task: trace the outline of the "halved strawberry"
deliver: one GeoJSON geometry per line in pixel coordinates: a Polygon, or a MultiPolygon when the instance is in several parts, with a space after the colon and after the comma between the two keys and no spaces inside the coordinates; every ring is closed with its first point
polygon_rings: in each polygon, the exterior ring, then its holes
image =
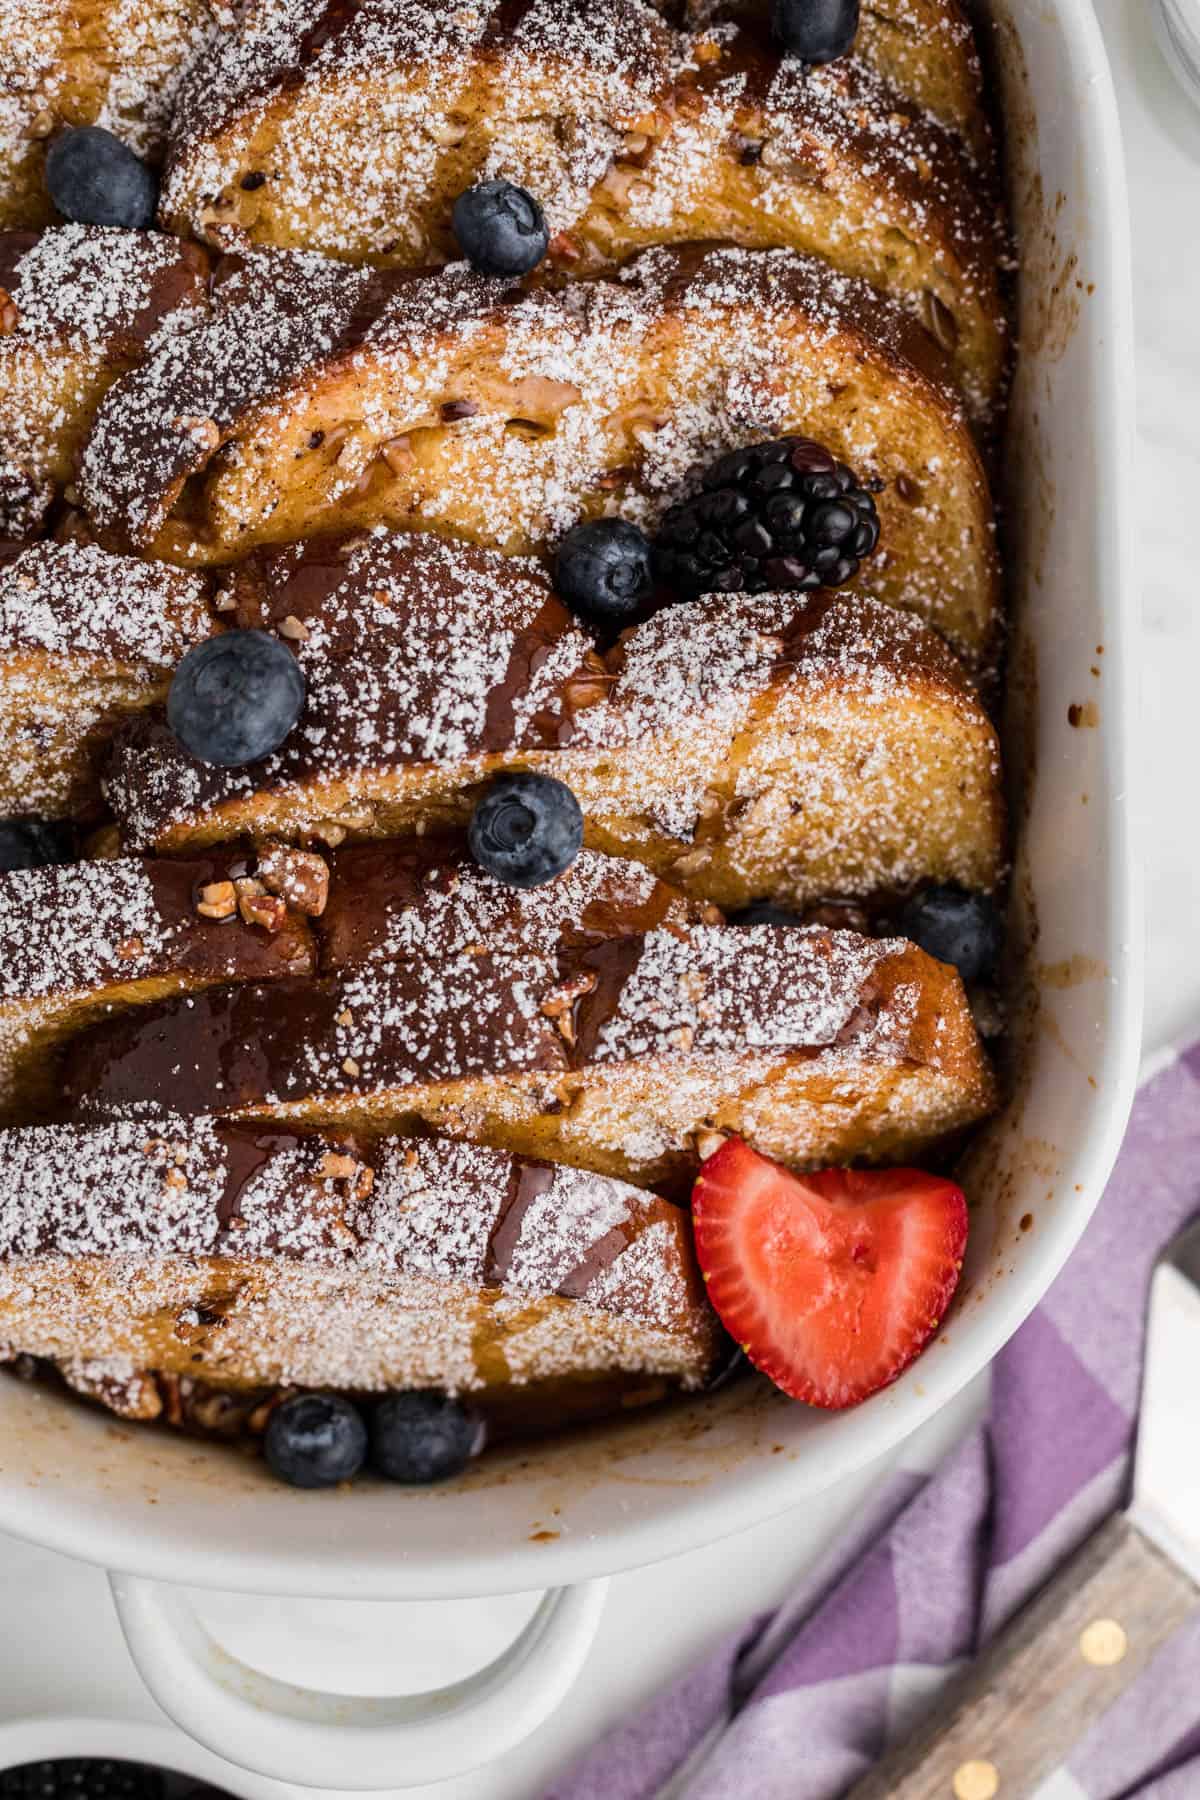
{"type": "Polygon", "coordinates": [[[697,1253],[713,1307],[752,1362],[790,1396],[813,1405],[834,1409],[854,1405],[891,1382],[913,1361],[936,1331],[958,1283],[968,1230],[965,1196],[951,1181],[911,1169],[856,1170],[835,1168],[800,1176],[769,1160],[735,1137],[704,1161],[692,1197],[697,1253]]]}

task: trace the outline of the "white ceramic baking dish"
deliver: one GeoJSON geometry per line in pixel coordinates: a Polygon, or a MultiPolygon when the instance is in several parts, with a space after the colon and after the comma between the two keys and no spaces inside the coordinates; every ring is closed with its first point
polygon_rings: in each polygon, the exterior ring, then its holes
{"type": "Polygon", "coordinates": [[[972,1172],[975,1223],[963,1292],[939,1340],[899,1384],[848,1415],[818,1415],[752,1382],[659,1416],[486,1461],[458,1485],[425,1493],[372,1486],[320,1496],[281,1490],[253,1465],[190,1443],[127,1428],[18,1382],[0,1382],[0,1528],[108,1567],[131,1650],[156,1698],[195,1737],[267,1776],[342,1788],[417,1784],[498,1754],[537,1724],[567,1691],[596,1629],[606,1575],[716,1539],[788,1507],[898,1442],[984,1366],[1042,1295],[1086,1225],[1112,1164],[1130,1104],[1139,1047],[1139,925],[1127,795],[1137,624],[1128,535],[1133,435],[1131,317],[1126,202],[1116,109],[1099,30],[1088,0],[983,0],[980,11],[1005,99],[1012,197],[1022,251],[1019,364],[1010,452],[1009,556],[1014,579],[1010,759],[1019,778],[1016,908],[1029,942],[1020,1078],[1008,1113],[990,1128],[972,1172]],[[283,1687],[230,1663],[208,1640],[172,1584],[346,1599],[468,1596],[556,1585],[501,1663],[452,1694],[355,1703],[283,1687]]]}

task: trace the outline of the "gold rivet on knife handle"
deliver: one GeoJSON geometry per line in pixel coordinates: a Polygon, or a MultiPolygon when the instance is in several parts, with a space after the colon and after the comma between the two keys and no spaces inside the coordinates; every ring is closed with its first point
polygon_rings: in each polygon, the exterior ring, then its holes
{"type": "Polygon", "coordinates": [[[1112,1667],[1123,1659],[1128,1649],[1128,1640],[1125,1631],[1115,1619],[1102,1618],[1094,1621],[1086,1627],[1079,1638],[1079,1649],[1085,1661],[1096,1667],[1112,1667]]]}
{"type": "Polygon", "coordinates": [[[985,1760],[974,1760],[962,1763],[956,1770],[953,1777],[953,1792],[956,1800],[993,1800],[999,1791],[999,1774],[995,1765],[985,1760]]]}

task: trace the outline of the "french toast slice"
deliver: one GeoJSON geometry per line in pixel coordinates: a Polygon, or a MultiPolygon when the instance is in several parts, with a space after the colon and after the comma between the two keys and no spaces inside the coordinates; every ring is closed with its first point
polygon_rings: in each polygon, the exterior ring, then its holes
{"type": "Polygon", "coordinates": [[[307,699],[298,726],[273,758],[236,770],[193,759],[156,712],[143,714],[117,736],[104,787],[128,846],[174,853],[244,835],[318,841],[397,836],[466,821],[485,781],[501,770],[538,769],[570,784],[585,814],[585,843],[640,862],[693,895],[732,909],[764,896],[801,906],[821,897],[902,892],[926,880],[992,889],[1004,868],[1004,826],[996,736],[981,702],[939,637],[912,618],[852,594],[716,596],[659,610],[601,657],[562,607],[537,564],[425,536],[325,539],[253,559],[231,573],[227,619],[280,632],[305,671],[307,699]]]}
{"type": "Polygon", "coordinates": [[[156,1417],[179,1377],[231,1395],[299,1386],[355,1392],[431,1388],[462,1394],[504,1424],[557,1427],[577,1417],[699,1386],[711,1371],[722,1338],[697,1271],[687,1213],[665,1201],[611,1179],[449,1142],[384,1140],[373,1145],[164,1115],[129,1124],[33,1127],[0,1133],[0,1336],[9,1353],[54,1358],[72,1384],[134,1417],[156,1417]]]}
{"type": "Polygon", "coordinates": [[[672,1190],[694,1176],[706,1133],[734,1131],[766,1154],[798,1166],[853,1160],[892,1161],[923,1156],[992,1109],[995,1089],[957,973],[902,940],[875,940],[822,928],[696,926],[655,931],[549,957],[472,955],[368,964],[339,976],[209,992],[96,1027],[67,1047],[63,1104],[75,1119],[221,1111],[245,1123],[343,1127],[371,1134],[425,1129],[672,1190]]]}
{"type": "MultiPolygon", "coordinates": [[[[864,0],[852,56],[872,69],[886,84],[959,133],[983,158],[991,149],[981,67],[974,31],[960,0],[864,0]]],[[[765,32],[770,20],[770,0],[656,0],[659,10],[677,24],[697,29],[732,20],[765,32]]]]}
{"type": "Polygon", "coordinates": [[[804,252],[898,297],[928,319],[951,353],[975,415],[985,420],[999,392],[1005,359],[1003,310],[998,289],[999,216],[988,166],[979,166],[959,138],[851,58],[819,70],[777,57],[761,37],[735,26],[697,35],[673,31],[638,0],[541,0],[450,11],[437,0],[374,0],[331,17],[325,0],[294,0],[249,12],[238,30],[216,35],[183,84],[163,190],[162,215],[170,230],[233,250],[253,244],[316,250],[354,262],[422,267],[460,257],[450,218],[457,196],[483,179],[510,179],[539,198],[552,239],[546,272],[582,273],[617,265],[646,245],[714,240],[804,252]]]}
{"type": "Polygon", "coordinates": [[[0,814],[91,820],[101,812],[100,767],[119,721],[165,700],[173,669],[186,650],[218,629],[207,603],[208,583],[203,577],[162,564],[111,555],[91,544],[43,542],[0,554],[0,814]]]}
{"type": "Polygon", "coordinates": [[[9,872],[0,875],[0,1121],[45,1114],[56,1097],[56,1052],[66,1039],[95,1019],[217,983],[261,982],[313,973],[317,954],[305,917],[287,908],[270,934],[234,915],[214,919],[199,912],[205,888],[228,881],[238,859],[219,855],[185,861],[108,860],[9,872]]]}
{"type": "Polygon", "coordinates": [[[106,394],[83,451],[79,488],[94,525],[127,548],[190,566],[233,562],[258,547],[294,542],[322,531],[379,525],[428,530],[519,554],[548,547],[580,517],[614,511],[651,525],[713,455],[753,440],[794,431],[817,439],[879,489],[882,550],[862,564],[856,587],[926,618],[976,662],[993,650],[998,618],[997,567],[988,483],[938,345],[914,319],[871,289],[790,252],[699,246],[645,250],[616,277],[576,282],[565,289],[523,291],[455,267],[432,274],[351,268],[300,252],[254,252],[217,285],[210,312],[195,329],[163,333],[146,358],[106,394]]]}
{"type": "Polygon", "coordinates": [[[101,398],[111,383],[141,357],[165,319],[203,304],[207,259],[203,251],[162,234],[68,224],[37,233],[11,232],[0,235],[0,535],[18,538],[37,531],[53,498],[74,481],[75,459],[101,398]]]}
{"type": "Polygon", "coordinates": [[[490,948],[510,956],[529,950],[544,956],[650,930],[721,920],[717,910],[691,901],[638,865],[584,851],[566,874],[534,893],[505,888],[471,861],[460,838],[433,837],[345,850],[332,860],[270,844],[258,855],[237,851],[178,860],[117,859],[0,874],[0,1120],[44,1114],[54,1103],[61,1046],[93,1020],[216,984],[271,981],[401,959],[444,958],[490,948]]]}
{"type": "Polygon", "coordinates": [[[214,0],[151,0],[139,5],[119,0],[5,0],[0,21],[0,230],[41,227],[57,218],[44,181],[45,153],[62,129],[96,124],[112,132],[142,157],[157,164],[161,159],[180,74],[193,51],[222,21],[231,26],[233,13],[214,0]]]}

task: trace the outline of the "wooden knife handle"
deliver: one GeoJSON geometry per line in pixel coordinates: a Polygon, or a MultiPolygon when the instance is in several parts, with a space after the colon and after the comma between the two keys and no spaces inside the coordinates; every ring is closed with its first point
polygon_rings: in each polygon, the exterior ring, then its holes
{"type": "Polygon", "coordinates": [[[1119,1513],[1105,1523],[1017,1616],[944,1699],[935,1703],[933,1718],[856,1785],[845,1800],[1001,1800],[1027,1800],[1100,1715],[1134,1682],[1157,1650],[1200,1602],[1200,1593],[1189,1579],[1119,1513]]]}

